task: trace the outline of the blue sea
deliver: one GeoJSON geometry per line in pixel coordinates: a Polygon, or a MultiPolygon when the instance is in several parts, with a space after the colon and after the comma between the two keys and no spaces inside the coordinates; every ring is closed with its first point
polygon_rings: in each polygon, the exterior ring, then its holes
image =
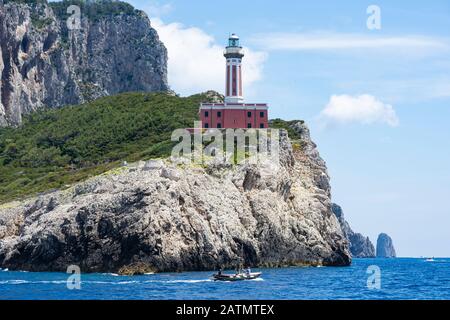
{"type": "Polygon", "coordinates": [[[233,300],[248,299],[450,299],[450,258],[442,258],[429,261],[422,259],[399,258],[397,259],[354,259],[351,267],[298,267],[275,269],[257,269],[263,272],[261,279],[237,282],[215,282],[210,280],[211,272],[194,272],[153,274],[138,276],[120,276],[112,274],[81,274],[81,289],[68,290],[67,285],[68,273],[41,273],[0,271],[0,299],[159,299],[229,299],[233,300]]]}

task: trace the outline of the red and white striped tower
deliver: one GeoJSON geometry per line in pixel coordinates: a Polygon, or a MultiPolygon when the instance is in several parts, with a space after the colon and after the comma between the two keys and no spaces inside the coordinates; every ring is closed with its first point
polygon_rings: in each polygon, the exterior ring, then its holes
{"type": "Polygon", "coordinates": [[[244,58],[243,50],[239,43],[239,38],[236,34],[232,34],[229,38],[228,46],[225,48],[224,55],[226,59],[226,78],[225,99],[225,103],[241,103],[244,101],[242,87],[242,69],[241,65],[243,56],[244,58]]]}
{"type": "Polygon", "coordinates": [[[203,128],[254,128],[261,129],[268,128],[268,105],[265,103],[244,103],[242,84],[242,74],[241,63],[244,56],[242,48],[239,43],[239,37],[233,33],[229,38],[228,45],[224,51],[224,55],[226,59],[226,78],[225,99],[224,103],[201,103],[199,110],[199,117],[202,123],[203,128]]]}

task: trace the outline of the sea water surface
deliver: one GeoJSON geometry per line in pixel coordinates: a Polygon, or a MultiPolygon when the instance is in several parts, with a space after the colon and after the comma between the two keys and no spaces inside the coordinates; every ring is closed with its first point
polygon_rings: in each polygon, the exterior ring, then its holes
{"type": "Polygon", "coordinates": [[[119,276],[112,274],[81,274],[81,290],[68,290],[67,285],[68,273],[41,273],[0,271],[0,299],[175,299],[229,299],[233,300],[248,299],[450,299],[450,258],[442,258],[431,261],[424,259],[401,258],[399,259],[354,259],[350,267],[297,267],[277,269],[258,269],[263,272],[262,279],[236,282],[215,282],[210,280],[211,272],[166,273],[137,276],[119,276]],[[381,274],[381,289],[369,289],[367,283],[374,283],[373,273],[369,271],[378,269],[370,266],[377,266],[381,274]]]}

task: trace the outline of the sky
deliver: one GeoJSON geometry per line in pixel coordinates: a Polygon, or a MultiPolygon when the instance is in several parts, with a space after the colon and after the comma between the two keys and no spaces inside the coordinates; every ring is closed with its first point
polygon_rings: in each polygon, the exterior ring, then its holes
{"type": "Polygon", "coordinates": [[[404,257],[421,256],[450,257],[450,207],[447,201],[450,196],[450,4],[449,0],[415,1],[323,1],[223,1],[183,0],[156,1],[131,0],[134,6],[147,12],[169,52],[169,85],[183,96],[213,89],[223,93],[225,67],[222,52],[230,33],[238,33],[246,53],[243,62],[245,101],[270,103],[270,118],[301,119],[306,121],[322,156],[327,163],[331,179],[333,202],[342,206],[346,217],[354,230],[369,236],[374,243],[379,233],[385,232],[392,236],[398,255],[404,257]]]}

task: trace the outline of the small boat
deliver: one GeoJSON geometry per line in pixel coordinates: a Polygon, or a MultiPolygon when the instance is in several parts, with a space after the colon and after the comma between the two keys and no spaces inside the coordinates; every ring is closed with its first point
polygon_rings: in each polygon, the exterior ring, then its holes
{"type": "Polygon", "coordinates": [[[212,280],[217,281],[235,281],[252,280],[260,277],[262,273],[260,272],[256,272],[252,273],[249,266],[244,272],[242,268],[244,260],[242,257],[244,256],[244,249],[242,244],[241,249],[241,259],[240,264],[237,268],[235,274],[223,274],[222,272],[222,268],[220,268],[218,273],[212,275],[212,280]]]}
{"type": "Polygon", "coordinates": [[[424,261],[429,262],[434,262],[435,261],[434,258],[428,258],[424,261]]]}
{"type": "Polygon", "coordinates": [[[260,272],[256,272],[254,273],[247,273],[227,274],[223,274],[217,273],[212,276],[214,281],[233,281],[252,280],[260,277],[262,273],[260,272]]]}

